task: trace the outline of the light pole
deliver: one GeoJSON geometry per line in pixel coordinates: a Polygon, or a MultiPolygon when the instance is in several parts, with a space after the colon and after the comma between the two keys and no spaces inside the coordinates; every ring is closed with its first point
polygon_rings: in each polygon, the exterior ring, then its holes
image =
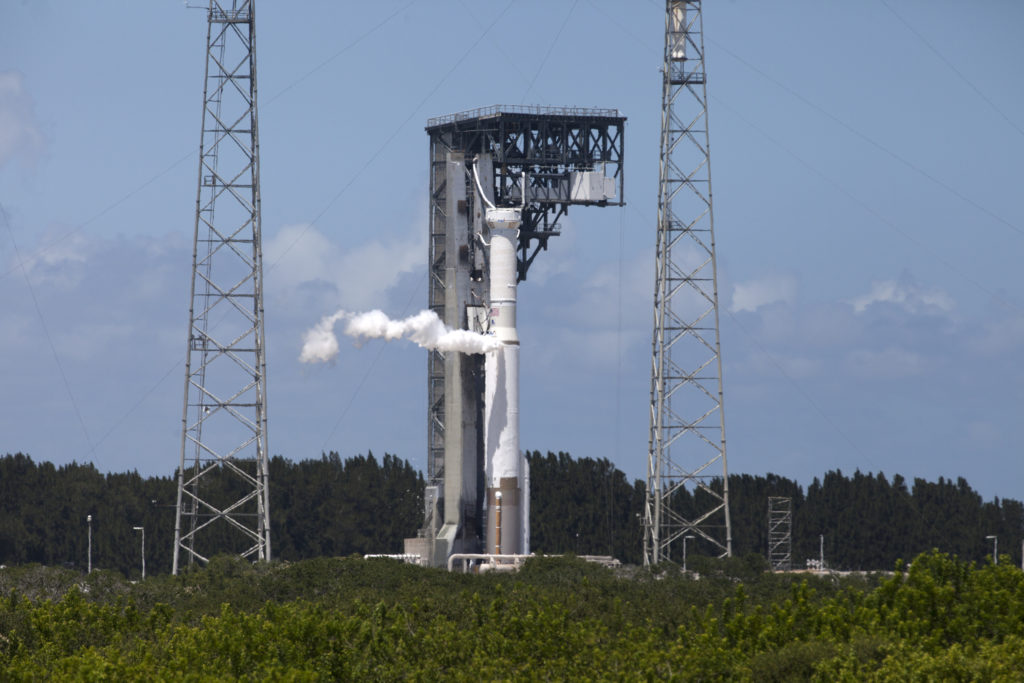
{"type": "Polygon", "coordinates": [[[91,530],[92,514],[87,515],[88,533],[88,540],[87,563],[87,573],[91,574],[91,530]]]}
{"type": "Polygon", "coordinates": [[[133,530],[141,532],[141,562],[142,580],[145,580],[146,571],[145,568],[145,530],[143,526],[133,526],[133,530]]]}
{"type": "Polygon", "coordinates": [[[687,535],[683,537],[683,572],[686,573],[687,571],[687,541],[690,540],[695,539],[695,536],[691,535],[687,535]]]}
{"type": "Polygon", "coordinates": [[[819,570],[824,571],[825,566],[824,563],[824,538],[823,534],[819,534],[819,541],[820,545],[819,550],[819,570]]]}
{"type": "Polygon", "coordinates": [[[996,565],[998,564],[998,539],[996,535],[989,535],[984,538],[993,541],[993,564],[996,565]]]}

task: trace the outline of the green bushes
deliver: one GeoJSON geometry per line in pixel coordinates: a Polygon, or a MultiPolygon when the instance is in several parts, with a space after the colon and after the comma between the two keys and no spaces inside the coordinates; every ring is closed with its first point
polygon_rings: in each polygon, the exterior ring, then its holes
{"type": "MultiPolygon", "coordinates": [[[[131,679],[449,680],[573,679],[786,680],[1019,680],[1024,669],[1024,574],[1008,565],[978,567],[932,551],[883,581],[757,574],[744,562],[705,563],[710,571],[700,581],[676,572],[620,578],[611,571],[568,557],[531,559],[519,574],[472,576],[417,568],[386,560],[324,559],[292,564],[252,565],[225,558],[179,577],[158,577],[137,585],[73,586],[58,598],[20,596],[17,585],[0,599],[0,680],[131,679]]],[[[22,578],[39,583],[39,575],[25,572],[22,578]]]]}

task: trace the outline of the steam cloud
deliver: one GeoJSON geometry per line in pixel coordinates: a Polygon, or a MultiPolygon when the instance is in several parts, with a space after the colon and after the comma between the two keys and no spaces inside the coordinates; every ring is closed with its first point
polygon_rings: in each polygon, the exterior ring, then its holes
{"type": "Polygon", "coordinates": [[[304,334],[304,343],[299,359],[303,363],[326,362],[334,359],[339,353],[338,340],[334,333],[334,325],[345,319],[344,333],[360,341],[369,339],[382,338],[388,341],[405,338],[428,350],[453,351],[473,354],[490,352],[499,349],[502,343],[493,337],[466,330],[454,330],[447,327],[433,311],[427,310],[401,320],[392,320],[379,309],[359,314],[342,311],[324,317],[319,323],[304,334]]]}

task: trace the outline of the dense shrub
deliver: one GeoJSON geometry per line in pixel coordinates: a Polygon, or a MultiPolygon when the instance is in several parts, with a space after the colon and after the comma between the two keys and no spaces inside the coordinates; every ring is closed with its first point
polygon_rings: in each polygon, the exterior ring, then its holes
{"type": "Polygon", "coordinates": [[[178,577],[156,577],[134,585],[111,575],[86,578],[53,595],[52,587],[64,584],[60,570],[0,570],[7,594],[0,599],[0,680],[89,679],[286,678],[296,680],[671,678],[699,680],[1018,680],[1024,668],[1024,573],[1006,564],[979,567],[933,551],[879,580],[757,573],[745,561],[707,562],[701,579],[675,572],[620,577],[610,570],[570,557],[532,559],[518,575],[461,575],[409,566],[392,561],[354,558],[254,565],[223,557],[178,577]]]}

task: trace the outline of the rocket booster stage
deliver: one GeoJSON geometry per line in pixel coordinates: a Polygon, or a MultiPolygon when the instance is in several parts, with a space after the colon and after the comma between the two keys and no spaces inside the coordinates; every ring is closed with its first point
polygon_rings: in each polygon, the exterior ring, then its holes
{"type": "Polygon", "coordinates": [[[488,353],[485,360],[485,468],[487,520],[485,539],[485,552],[499,554],[528,554],[528,494],[525,467],[519,448],[519,341],[516,328],[517,260],[518,229],[520,222],[520,210],[512,208],[494,208],[487,211],[487,222],[490,227],[489,261],[490,293],[489,330],[501,344],[499,350],[488,353]]]}

